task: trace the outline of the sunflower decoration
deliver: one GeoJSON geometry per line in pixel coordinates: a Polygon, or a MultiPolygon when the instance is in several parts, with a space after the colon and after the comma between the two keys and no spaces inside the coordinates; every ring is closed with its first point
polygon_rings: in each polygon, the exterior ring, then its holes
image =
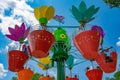
{"type": "Polygon", "coordinates": [[[81,24],[80,28],[83,30],[85,30],[85,27],[86,23],[87,23],[95,19],[94,15],[98,12],[99,8],[98,6],[96,9],[94,5],[91,5],[91,6],[87,8],[87,7],[84,1],[82,1],[79,6],[78,8],[73,5],[71,10],[72,14],[77,21],[81,24]]]}
{"type": "Polygon", "coordinates": [[[44,28],[42,29],[46,28],[46,23],[47,25],[48,21],[54,17],[54,11],[55,11],[53,6],[48,6],[50,7],[46,6],[42,6],[39,8],[34,8],[34,12],[35,18],[39,21],[40,25],[44,28]]]}
{"type": "Polygon", "coordinates": [[[66,39],[66,35],[64,34],[60,34],[60,38],[64,39],[65,37],[66,39]]]}

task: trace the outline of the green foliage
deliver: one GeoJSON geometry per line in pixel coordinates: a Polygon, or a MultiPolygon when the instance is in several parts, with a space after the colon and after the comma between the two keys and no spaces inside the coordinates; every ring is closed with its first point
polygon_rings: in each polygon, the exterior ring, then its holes
{"type": "Polygon", "coordinates": [[[103,1],[111,7],[109,8],[120,7],[120,0],[105,0],[103,1]]]}
{"type": "Polygon", "coordinates": [[[82,1],[79,6],[79,8],[76,8],[73,4],[72,9],[71,11],[74,17],[80,24],[84,24],[89,22],[93,20],[94,19],[95,19],[94,15],[98,12],[99,8],[98,6],[96,9],[94,5],[91,5],[91,6],[87,8],[87,7],[84,1],[82,1]]]}
{"type": "Polygon", "coordinates": [[[40,74],[39,73],[35,73],[32,77],[31,80],[39,80],[40,76],[40,74]]]}
{"type": "Polygon", "coordinates": [[[115,73],[113,78],[108,78],[107,76],[106,80],[120,80],[120,71],[118,71],[115,73]]]}

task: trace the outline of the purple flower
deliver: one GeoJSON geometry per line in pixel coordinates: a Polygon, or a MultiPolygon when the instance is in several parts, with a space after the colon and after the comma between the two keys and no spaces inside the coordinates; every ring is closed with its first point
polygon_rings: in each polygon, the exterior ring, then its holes
{"type": "Polygon", "coordinates": [[[102,28],[99,26],[95,25],[93,26],[92,26],[91,30],[93,30],[99,32],[103,39],[105,34],[102,28]]]}
{"type": "Polygon", "coordinates": [[[11,28],[11,27],[8,28],[10,33],[11,34],[6,34],[6,36],[10,39],[15,41],[24,42],[25,38],[28,36],[30,29],[30,28],[29,26],[26,30],[25,25],[23,22],[20,27],[17,25],[15,25],[15,28],[11,28]]]}

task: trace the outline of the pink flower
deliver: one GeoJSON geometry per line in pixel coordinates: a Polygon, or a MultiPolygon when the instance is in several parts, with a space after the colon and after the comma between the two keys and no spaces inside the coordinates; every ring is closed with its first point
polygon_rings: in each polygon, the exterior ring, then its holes
{"type": "Polygon", "coordinates": [[[11,28],[11,27],[8,28],[10,33],[11,34],[6,34],[6,36],[10,39],[16,41],[20,41],[18,42],[23,43],[25,39],[28,35],[30,30],[30,28],[29,26],[26,30],[25,25],[23,22],[20,27],[17,25],[15,25],[15,28],[11,28]]]}

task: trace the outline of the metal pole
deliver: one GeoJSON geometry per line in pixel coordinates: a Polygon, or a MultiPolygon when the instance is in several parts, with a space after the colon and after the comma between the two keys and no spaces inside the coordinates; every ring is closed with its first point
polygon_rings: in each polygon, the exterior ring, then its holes
{"type": "Polygon", "coordinates": [[[64,61],[57,61],[57,80],[65,80],[65,66],[64,61]]]}

